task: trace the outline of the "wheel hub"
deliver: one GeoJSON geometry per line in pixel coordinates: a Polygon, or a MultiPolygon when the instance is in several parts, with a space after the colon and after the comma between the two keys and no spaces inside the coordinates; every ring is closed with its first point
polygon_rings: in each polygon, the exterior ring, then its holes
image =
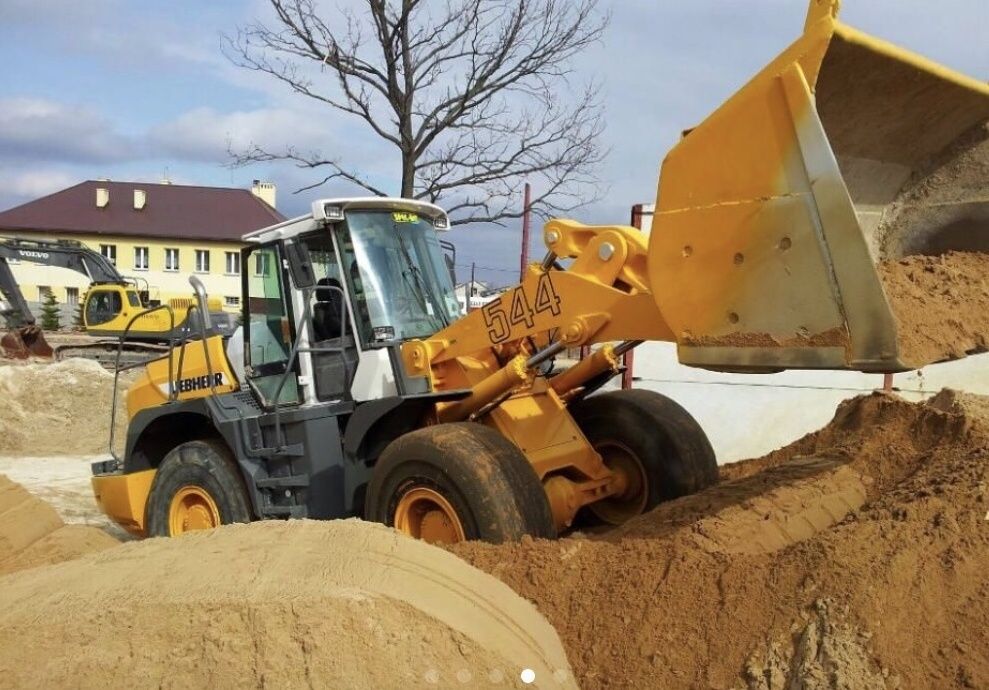
{"type": "Polygon", "coordinates": [[[396,507],[394,518],[394,527],[401,532],[430,543],[439,543],[448,544],[466,540],[463,526],[455,510],[446,497],[434,489],[426,487],[416,487],[403,494],[396,507]]]}
{"type": "Polygon", "coordinates": [[[621,443],[612,441],[598,443],[595,448],[600,454],[605,464],[615,477],[612,483],[614,493],[607,498],[587,506],[598,518],[612,525],[619,525],[644,512],[648,496],[648,485],[644,467],[641,462],[629,448],[621,443]]]}
{"type": "Polygon", "coordinates": [[[173,497],[169,509],[169,531],[172,536],[176,536],[191,531],[214,528],[220,526],[221,520],[218,507],[210,494],[204,489],[198,486],[187,486],[180,488],[173,497]]]}

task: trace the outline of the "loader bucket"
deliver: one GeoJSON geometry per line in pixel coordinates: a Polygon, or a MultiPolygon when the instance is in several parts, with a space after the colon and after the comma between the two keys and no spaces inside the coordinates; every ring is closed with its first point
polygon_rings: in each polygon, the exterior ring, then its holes
{"type": "Polygon", "coordinates": [[[680,359],[685,364],[727,371],[772,371],[790,368],[850,369],[888,372],[912,368],[901,357],[896,324],[876,269],[877,262],[915,253],[989,249],[989,182],[972,158],[978,153],[988,160],[989,86],[838,22],[836,0],[812,0],[803,35],[674,147],[664,161],[650,239],[649,276],[658,305],[677,337],[680,359]],[[982,173],[958,176],[965,168],[982,173]]]}
{"type": "Polygon", "coordinates": [[[5,357],[15,359],[26,359],[31,357],[50,358],[54,356],[53,348],[48,344],[40,327],[33,325],[29,325],[13,329],[4,334],[0,340],[0,346],[5,357]]]}

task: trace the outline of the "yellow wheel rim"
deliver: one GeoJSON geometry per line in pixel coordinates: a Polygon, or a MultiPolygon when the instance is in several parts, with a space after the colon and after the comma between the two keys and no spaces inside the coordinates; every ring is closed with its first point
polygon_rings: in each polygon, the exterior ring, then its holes
{"type": "Polygon", "coordinates": [[[438,543],[449,544],[466,540],[462,523],[450,502],[439,492],[427,487],[416,487],[403,494],[396,507],[394,518],[394,527],[401,532],[430,543],[438,543]]]}
{"type": "Polygon", "coordinates": [[[648,495],[648,482],[644,466],[634,453],[623,444],[611,441],[599,443],[595,448],[600,454],[605,464],[617,477],[618,483],[621,488],[619,493],[587,506],[601,520],[612,525],[619,525],[642,513],[646,507],[648,495]]]}
{"type": "Polygon", "coordinates": [[[169,510],[169,527],[171,536],[176,536],[191,531],[214,528],[221,525],[220,513],[216,503],[207,491],[200,487],[191,485],[183,487],[173,496],[169,510]]]}

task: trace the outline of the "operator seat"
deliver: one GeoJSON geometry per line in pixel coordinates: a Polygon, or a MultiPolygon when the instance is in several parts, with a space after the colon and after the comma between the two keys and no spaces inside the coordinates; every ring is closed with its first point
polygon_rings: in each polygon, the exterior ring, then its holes
{"type": "Polygon", "coordinates": [[[334,278],[327,277],[318,280],[312,317],[314,339],[319,347],[330,349],[314,352],[312,357],[317,398],[321,400],[343,399],[349,396],[350,386],[356,371],[358,356],[356,345],[349,322],[340,282],[334,278]]]}
{"type": "Polygon", "coordinates": [[[342,337],[349,329],[346,321],[345,310],[340,282],[334,278],[327,277],[318,280],[313,311],[313,324],[315,340],[318,342],[342,337]],[[328,287],[336,289],[324,289],[328,287]]]}

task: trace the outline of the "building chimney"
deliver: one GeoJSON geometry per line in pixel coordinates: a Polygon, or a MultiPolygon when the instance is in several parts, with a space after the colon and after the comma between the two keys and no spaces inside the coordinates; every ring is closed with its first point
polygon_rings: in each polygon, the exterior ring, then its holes
{"type": "Polygon", "coordinates": [[[99,208],[104,208],[108,205],[109,201],[109,188],[100,187],[96,189],[96,206],[99,208]]]}
{"type": "Polygon", "coordinates": [[[133,190],[133,204],[135,210],[141,210],[145,207],[147,199],[146,191],[138,189],[133,190]]]}
{"type": "Polygon", "coordinates": [[[251,190],[252,194],[266,203],[274,209],[276,206],[276,184],[269,182],[262,182],[254,179],[251,190]]]}

